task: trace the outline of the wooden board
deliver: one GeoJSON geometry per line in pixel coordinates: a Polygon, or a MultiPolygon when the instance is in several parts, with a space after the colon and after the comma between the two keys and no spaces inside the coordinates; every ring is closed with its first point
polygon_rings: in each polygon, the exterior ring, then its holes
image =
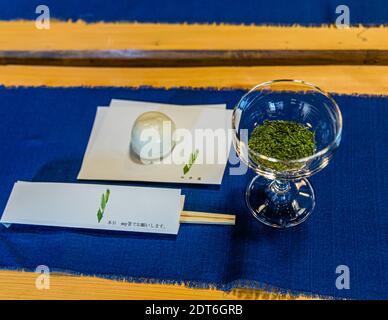
{"type": "Polygon", "coordinates": [[[72,66],[93,66],[116,67],[192,67],[215,66],[280,66],[303,65],[388,65],[388,50],[135,50],[128,49],[124,50],[72,50],[62,51],[58,50],[46,51],[0,51],[0,64],[33,65],[72,66]]]}
{"type": "Polygon", "coordinates": [[[0,84],[7,86],[62,86],[66,87],[77,86],[116,86],[133,87],[148,86],[169,88],[176,87],[190,87],[199,88],[203,87],[224,88],[237,88],[248,89],[262,82],[274,79],[301,79],[317,85],[326,91],[347,94],[388,94],[388,66],[284,66],[262,67],[215,67],[193,68],[108,68],[64,67],[16,66],[0,66],[0,84]]]}
{"type": "Polygon", "coordinates": [[[367,28],[361,27],[354,27],[347,29],[338,29],[334,26],[322,27],[280,27],[223,25],[106,23],[65,22],[55,21],[50,24],[50,29],[37,29],[32,21],[2,21],[0,25],[0,64],[83,66],[151,67],[230,66],[320,65],[388,65],[388,46],[385,40],[388,35],[388,28],[378,27],[367,28]]]}
{"type": "Polygon", "coordinates": [[[30,272],[4,271],[0,271],[0,299],[67,299],[71,300],[86,299],[93,299],[122,300],[126,299],[141,300],[149,299],[154,300],[163,299],[190,299],[194,300],[205,299],[213,300],[246,299],[307,299],[307,296],[296,296],[274,293],[270,293],[264,290],[242,289],[235,289],[230,292],[225,292],[213,289],[188,288],[182,285],[131,283],[123,281],[117,281],[85,276],[79,277],[62,274],[51,274],[49,283],[51,288],[38,290],[35,285],[38,274],[30,272]]]}
{"type": "Polygon", "coordinates": [[[299,26],[287,27],[262,26],[181,24],[149,24],[127,23],[102,23],[68,22],[52,21],[49,29],[37,29],[33,21],[0,21],[0,50],[21,50],[25,51],[40,50],[121,50],[129,49],[146,50],[388,50],[388,27],[354,27],[347,29],[338,29],[334,26],[320,27],[303,27],[299,26]]]}

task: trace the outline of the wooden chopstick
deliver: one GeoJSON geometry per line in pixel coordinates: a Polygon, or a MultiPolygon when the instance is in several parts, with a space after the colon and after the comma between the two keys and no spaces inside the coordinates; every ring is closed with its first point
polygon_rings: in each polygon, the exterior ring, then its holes
{"type": "Polygon", "coordinates": [[[225,214],[210,213],[204,212],[186,211],[182,211],[180,218],[180,222],[183,223],[207,224],[232,225],[235,225],[235,215],[225,214]]]}

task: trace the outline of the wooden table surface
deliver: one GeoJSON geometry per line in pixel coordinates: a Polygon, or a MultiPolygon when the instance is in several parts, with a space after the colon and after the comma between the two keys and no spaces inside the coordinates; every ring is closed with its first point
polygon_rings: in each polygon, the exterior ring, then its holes
{"type": "MultiPolygon", "coordinates": [[[[31,21],[0,22],[0,50],[80,50],[103,49],[175,49],[185,50],[248,49],[305,50],[333,49],[388,50],[387,28],[353,28],[346,30],[338,30],[333,27],[315,28],[290,27],[286,28],[273,27],[233,26],[169,25],[111,24],[98,23],[94,24],[59,22],[53,23],[50,30],[38,30],[33,27],[31,21]]],[[[209,67],[185,68],[115,68],[4,65],[0,67],[0,85],[9,86],[117,86],[131,87],[148,86],[168,88],[177,87],[250,88],[261,82],[278,78],[302,79],[315,84],[330,92],[345,94],[388,94],[388,66],[383,65],[369,66],[360,65],[298,66],[209,67]]],[[[307,297],[283,295],[263,290],[237,289],[227,293],[213,289],[194,289],[179,285],[151,284],[140,284],[89,277],[58,274],[50,275],[50,290],[38,290],[35,286],[37,274],[29,272],[11,271],[2,270],[0,274],[0,299],[302,299],[307,297]]]]}

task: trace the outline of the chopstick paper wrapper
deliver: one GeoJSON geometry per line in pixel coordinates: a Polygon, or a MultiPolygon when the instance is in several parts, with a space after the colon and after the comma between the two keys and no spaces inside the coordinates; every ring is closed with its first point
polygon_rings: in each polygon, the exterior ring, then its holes
{"type": "Polygon", "coordinates": [[[0,221],[3,225],[20,224],[80,228],[109,230],[171,234],[178,234],[180,222],[201,223],[232,224],[233,217],[215,214],[182,212],[184,197],[179,189],[154,188],[82,184],[17,182],[14,186],[6,207],[0,221]]]}

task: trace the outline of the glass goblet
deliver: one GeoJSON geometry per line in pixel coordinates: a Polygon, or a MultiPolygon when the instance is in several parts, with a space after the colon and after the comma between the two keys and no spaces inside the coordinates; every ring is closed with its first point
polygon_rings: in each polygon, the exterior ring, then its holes
{"type": "Polygon", "coordinates": [[[327,166],[335,151],[340,144],[342,128],[342,116],[338,105],[330,95],[313,85],[300,80],[275,80],[258,85],[243,96],[234,109],[232,121],[233,135],[233,141],[238,157],[258,174],[249,184],[246,190],[246,203],[251,213],[261,222],[272,227],[283,228],[295,226],[306,220],[315,207],[315,197],[313,188],[307,178],[327,166]],[[248,143],[250,135],[255,127],[262,124],[266,120],[283,120],[297,122],[306,126],[315,134],[316,149],[313,155],[304,158],[289,160],[284,160],[272,158],[268,155],[260,154],[249,148],[248,143]]]}

